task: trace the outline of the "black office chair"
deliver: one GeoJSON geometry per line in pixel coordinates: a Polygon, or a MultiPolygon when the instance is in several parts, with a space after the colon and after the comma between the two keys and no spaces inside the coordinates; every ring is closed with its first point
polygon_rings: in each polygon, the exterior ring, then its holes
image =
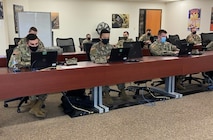
{"type": "Polygon", "coordinates": [[[169,35],[169,36],[168,40],[171,44],[176,45],[176,41],[179,40],[180,40],[180,39],[179,35],[175,34],[176,35],[169,35]]]}
{"type": "Polygon", "coordinates": [[[83,46],[82,44],[83,42],[86,38],[79,38],[79,42],[80,48],[82,52],[83,50],[84,49],[80,47],[83,46]]]}
{"type": "Polygon", "coordinates": [[[21,38],[15,37],[14,39],[14,43],[17,47],[19,40],[20,42],[21,38]]]}
{"type": "Polygon", "coordinates": [[[75,48],[74,42],[73,38],[56,38],[56,40],[57,46],[61,47],[63,50],[63,52],[75,52],[76,51],[75,48]]]}
{"type": "Polygon", "coordinates": [[[213,33],[201,33],[200,36],[201,34],[202,46],[203,50],[205,50],[207,45],[212,41],[213,41],[213,33]]]}
{"type": "MultiPolygon", "coordinates": [[[[184,83],[184,82],[188,81],[189,84],[193,83],[191,82],[194,81],[198,83],[198,86],[202,86],[203,82],[204,84],[204,79],[202,78],[197,77],[193,77],[193,74],[189,74],[189,76],[185,76],[185,77],[182,82],[184,83]]],[[[178,48],[182,48],[184,44],[185,46],[189,44],[187,43],[186,39],[181,39],[183,40],[176,40],[176,43],[175,43],[178,48]]],[[[196,74],[198,73],[193,73],[196,74]]]]}
{"type": "MultiPolygon", "coordinates": [[[[19,113],[22,111],[20,109],[21,105],[25,102],[26,104],[29,98],[30,97],[26,96],[24,97],[19,97],[11,99],[5,100],[4,103],[4,107],[8,107],[8,103],[14,101],[20,100],[20,101],[17,107],[17,112],[19,113]]],[[[13,46],[12,48],[6,49],[7,64],[7,67],[9,62],[9,61],[14,49],[13,46]]]]}

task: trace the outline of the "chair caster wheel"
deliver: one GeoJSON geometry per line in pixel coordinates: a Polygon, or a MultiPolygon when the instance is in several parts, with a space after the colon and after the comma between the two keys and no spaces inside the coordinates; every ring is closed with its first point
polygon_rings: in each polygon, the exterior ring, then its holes
{"type": "Polygon", "coordinates": [[[21,113],[21,110],[19,109],[17,109],[17,113],[21,113]]]}
{"type": "Polygon", "coordinates": [[[4,107],[8,107],[8,104],[4,104],[4,107]]]}

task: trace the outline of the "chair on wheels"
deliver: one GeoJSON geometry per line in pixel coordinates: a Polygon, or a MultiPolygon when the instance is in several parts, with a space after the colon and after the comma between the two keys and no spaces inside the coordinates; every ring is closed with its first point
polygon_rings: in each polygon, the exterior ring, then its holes
{"type": "Polygon", "coordinates": [[[56,40],[57,46],[61,47],[63,50],[63,52],[75,52],[76,51],[75,48],[74,42],[73,38],[56,38],[56,40]]]}
{"type": "MultiPolygon", "coordinates": [[[[27,100],[30,98],[27,96],[25,97],[19,97],[11,99],[5,100],[4,103],[4,107],[8,107],[8,103],[14,101],[20,100],[20,101],[17,107],[17,112],[20,113],[21,112],[20,108],[21,106],[24,102],[27,103],[27,100]]],[[[15,48],[8,48],[10,49],[6,49],[7,64],[7,67],[11,56],[13,52],[13,49],[15,48]]]]}
{"type": "Polygon", "coordinates": [[[81,48],[83,45],[82,46],[83,41],[87,38],[79,38],[79,46],[80,44],[79,48],[80,46],[81,51],[86,51],[82,49],[84,48],[81,48]]]}
{"type": "Polygon", "coordinates": [[[212,41],[213,41],[213,33],[201,33],[200,36],[201,34],[202,45],[202,49],[205,50],[207,45],[212,41]]]}
{"type": "Polygon", "coordinates": [[[179,35],[175,34],[176,35],[169,35],[169,36],[168,40],[171,44],[176,45],[176,41],[179,40],[180,40],[180,39],[179,35]]]}

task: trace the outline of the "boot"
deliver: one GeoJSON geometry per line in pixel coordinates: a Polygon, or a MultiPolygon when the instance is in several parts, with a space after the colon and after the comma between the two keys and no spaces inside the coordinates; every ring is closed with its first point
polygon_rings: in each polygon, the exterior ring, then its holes
{"type": "Polygon", "coordinates": [[[46,114],[45,113],[41,111],[41,106],[43,105],[43,101],[42,100],[38,100],[34,106],[30,109],[29,113],[34,115],[39,118],[45,118],[46,116],[46,114]]]}
{"type": "Polygon", "coordinates": [[[26,111],[28,111],[36,104],[37,100],[30,100],[30,103],[25,106],[23,106],[24,110],[23,108],[24,113],[26,111]]]}
{"type": "Polygon", "coordinates": [[[178,77],[175,83],[176,85],[176,89],[179,90],[184,90],[185,88],[181,83],[181,79],[179,78],[178,77]]]}
{"type": "Polygon", "coordinates": [[[107,105],[112,105],[113,103],[113,101],[109,94],[109,92],[106,92],[103,97],[103,103],[107,105]]]}
{"type": "Polygon", "coordinates": [[[123,90],[122,88],[120,95],[121,99],[124,101],[130,100],[132,99],[128,96],[127,95],[124,88],[123,90]]]}

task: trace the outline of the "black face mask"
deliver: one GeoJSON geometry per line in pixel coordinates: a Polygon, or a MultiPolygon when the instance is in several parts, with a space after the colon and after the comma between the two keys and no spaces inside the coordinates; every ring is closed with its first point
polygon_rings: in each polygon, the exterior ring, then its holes
{"type": "Polygon", "coordinates": [[[148,36],[151,36],[151,33],[147,33],[148,36]]]}
{"type": "Polygon", "coordinates": [[[34,47],[30,46],[29,47],[32,52],[36,52],[38,48],[38,46],[34,47]]]}
{"type": "Polygon", "coordinates": [[[192,33],[192,34],[196,34],[196,31],[195,31],[193,32],[192,33]]]}
{"type": "Polygon", "coordinates": [[[92,38],[87,38],[89,40],[92,38]]]}
{"type": "Polygon", "coordinates": [[[109,43],[109,39],[102,39],[102,43],[106,45],[107,44],[109,43]]]}

